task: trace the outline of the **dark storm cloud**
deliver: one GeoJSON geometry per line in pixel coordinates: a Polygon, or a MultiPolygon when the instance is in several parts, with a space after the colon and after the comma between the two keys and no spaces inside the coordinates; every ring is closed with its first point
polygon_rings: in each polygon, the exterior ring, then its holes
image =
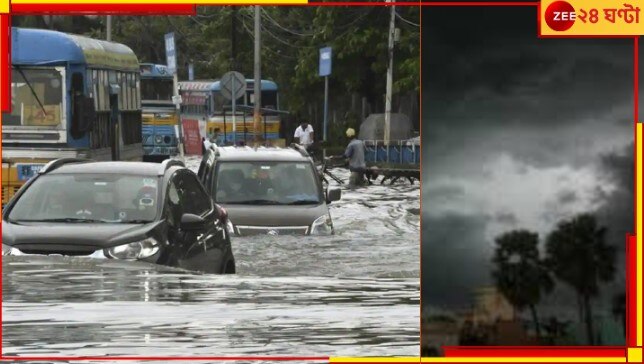
{"type": "MultiPolygon", "coordinates": [[[[635,173],[634,166],[634,143],[631,144],[619,151],[605,155],[601,158],[601,165],[602,169],[610,179],[614,182],[615,190],[609,194],[603,193],[604,202],[597,212],[599,219],[608,229],[608,237],[609,242],[619,247],[624,247],[627,233],[634,233],[634,177],[635,173]]],[[[624,249],[620,249],[623,254],[624,249]]]]}
{"type": "Polygon", "coordinates": [[[530,7],[523,8],[513,7],[483,7],[424,7],[422,15],[423,29],[423,40],[437,45],[446,44],[457,46],[470,46],[481,47],[487,44],[497,43],[504,43],[508,40],[516,39],[521,40],[527,37],[537,34],[536,8],[530,7]]]}
{"type": "Polygon", "coordinates": [[[515,214],[511,212],[500,212],[502,213],[497,213],[494,217],[495,220],[500,223],[506,225],[513,226],[517,225],[518,221],[518,220],[515,214]]]}
{"type": "Polygon", "coordinates": [[[603,170],[610,177],[612,181],[616,183],[619,189],[632,194],[633,193],[635,173],[634,166],[634,143],[631,143],[621,150],[611,153],[603,155],[600,162],[603,170]]]}
{"type": "Polygon", "coordinates": [[[526,163],[540,167],[573,163],[589,164],[597,153],[617,144],[615,139],[624,139],[625,125],[632,123],[632,41],[599,39],[538,39],[536,31],[536,8],[497,8],[479,7],[468,9],[430,7],[423,10],[423,132],[424,156],[438,172],[445,164],[452,173],[457,172],[450,165],[481,165],[480,158],[504,151],[526,163]],[[597,139],[597,133],[607,137],[597,139]],[[578,129],[583,123],[585,131],[578,129]]]}
{"type": "Polygon", "coordinates": [[[454,186],[452,185],[448,186],[442,185],[444,186],[429,186],[428,195],[439,197],[443,201],[453,200],[459,198],[463,197],[465,191],[462,186],[454,186]]]}
{"type": "Polygon", "coordinates": [[[557,197],[559,205],[560,204],[569,204],[575,202],[578,198],[577,193],[573,190],[565,190],[557,193],[557,197]]]}
{"type": "Polygon", "coordinates": [[[489,271],[488,252],[482,248],[481,239],[483,239],[485,226],[488,219],[484,216],[470,215],[449,214],[441,217],[432,217],[427,215],[423,216],[422,263],[422,290],[423,304],[433,305],[462,306],[464,302],[468,302],[471,295],[471,287],[476,287],[488,283],[490,275],[489,271]]]}
{"type": "Polygon", "coordinates": [[[464,303],[472,289],[490,282],[490,260],[493,244],[491,236],[501,229],[520,227],[539,230],[542,237],[558,219],[589,206],[600,206],[597,215],[609,228],[611,241],[622,241],[632,222],[632,188],[628,191],[629,171],[627,156],[620,151],[633,139],[633,40],[581,39],[538,39],[536,27],[536,7],[480,8],[425,7],[423,11],[423,96],[423,239],[422,266],[423,304],[464,303]],[[527,189],[522,207],[503,193],[520,190],[523,175],[532,179],[530,186],[541,185],[539,193],[527,189]],[[494,191],[496,198],[482,198],[486,193],[479,186],[490,186],[490,180],[500,184],[494,191]],[[559,179],[562,174],[566,176],[565,183],[559,179]]]}

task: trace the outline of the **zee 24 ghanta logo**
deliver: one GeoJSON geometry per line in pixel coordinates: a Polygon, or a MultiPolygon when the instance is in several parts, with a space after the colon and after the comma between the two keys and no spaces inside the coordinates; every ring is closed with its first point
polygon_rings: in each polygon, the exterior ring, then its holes
{"type": "Polygon", "coordinates": [[[552,29],[556,31],[565,31],[571,28],[578,19],[583,23],[588,23],[595,24],[601,21],[606,21],[614,24],[619,20],[628,24],[635,23],[639,23],[639,16],[640,8],[627,3],[623,3],[621,8],[585,9],[581,8],[577,11],[571,4],[565,1],[555,1],[548,6],[545,12],[544,17],[547,25],[552,29]]]}

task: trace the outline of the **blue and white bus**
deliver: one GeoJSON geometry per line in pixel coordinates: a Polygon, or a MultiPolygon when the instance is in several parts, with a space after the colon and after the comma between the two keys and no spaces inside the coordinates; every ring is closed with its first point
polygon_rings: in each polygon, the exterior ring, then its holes
{"type": "Polygon", "coordinates": [[[230,143],[234,140],[238,141],[253,140],[256,133],[268,140],[279,138],[281,121],[279,105],[279,96],[277,84],[273,81],[261,80],[261,105],[263,117],[259,130],[255,130],[253,121],[252,110],[254,103],[254,80],[248,78],[246,93],[235,102],[238,107],[236,114],[236,133],[233,135],[233,123],[231,105],[231,101],[224,98],[220,91],[221,87],[218,80],[185,81],[180,83],[179,87],[182,100],[181,114],[183,120],[197,120],[202,130],[202,136],[216,135],[219,143],[230,143]]]}
{"type": "Polygon", "coordinates": [[[140,67],[141,73],[141,91],[143,122],[142,131],[144,155],[144,160],[162,160],[178,154],[178,139],[176,131],[179,119],[178,111],[172,101],[173,93],[173,75],[165,65],[146,63],[141,63],[140,67]]]}
{"type": "Polygon", "coordinates": [[[32,176],[48,161],[64,157],[92,158],[98,160],[141,160],[143,154],[141,131],[141,116],[139,62],[133,51],[125,45],[54,31],[38,29],[12,28],[11,41],[12,72],[11,85],[11,112],[2,114],[2,200],[4,205],[24,182],[32,176]]]}

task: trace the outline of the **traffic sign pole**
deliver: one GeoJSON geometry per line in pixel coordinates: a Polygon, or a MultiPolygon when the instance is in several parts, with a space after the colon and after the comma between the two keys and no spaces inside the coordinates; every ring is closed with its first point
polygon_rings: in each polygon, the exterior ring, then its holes
{"type": "MultiPolygon", "coordinates": [[[[232,114],[233,126],[233,145],[236,145],[236,99],[235,95],[233,95],[232,100],[232,110],[233,116],[232,114]]],[[[236,90],[235,87],[235,77],[232,77],[232,91],[236,90]]]]}
{"type": "Polygon", "coordinates": [[[326,142],[327,140],[327,136],[328,116],[328,76],[325,76],[325,87],[324,108],[324,124],[323,137],[323,141],[326,142]]]}
{"type": "Polygon", "coordinates": [[[177,131],[179,153],[182,158],[184,157],[183,142],[183,131],[182,129],[183,125],[180,110],[180,103],[178,87],[178,71],[176,65],[176,50],[174,33],[168,33],[164,35],[165,40],[166,60],[168,70],[173,73],[173,92],[174,96],[173,99],[178,117],[178,133],[177,131]]]}
{"type": "MultiPolygon", "coordinates": [[[[182,159],[184,157],[183,136],[183,126],[181,114],[180,109],[180,103],[176,101],[176,110],[178,118],[178,145],[179,153],[182,159]]],[[[173,78],[173,84],[175,97],[178,99],[179,95],[178,86],[178,75],[175,70],[173,78]]]]}
{"type": "Polygon", "coordinates": [[[230,99],[232,104],[233,133],[233,143],[236,144],[236,99],[244,95],[246,91],[246,79],[241,73],[234,71],[230,71],[223,75],[220,80],[220,91],[222,96],[227,99],[230,99]]]}
{"type": "Polygon", "coordinates": [[[320,49],[319,68],[319,76],[325,77],[325,85],[324,108],[323,138],[323,141],[327,141],[328,115],[328,77],[331,73],[332,63],[332,47],[325,47],[320,49]]]}

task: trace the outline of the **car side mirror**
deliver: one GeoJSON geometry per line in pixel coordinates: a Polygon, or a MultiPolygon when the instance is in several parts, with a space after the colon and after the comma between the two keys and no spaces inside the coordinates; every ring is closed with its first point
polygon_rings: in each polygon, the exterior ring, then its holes
{"type": "Polygon", "coordinates": [[[185,231],[198,230],[202,229],[206,225],[206,220],[201,217],[197,215],[187,213],[182,215],[181,219],[180,228],[185,231]]]}
{"type": "Polygon", "coordinates": [[[341,189],[337,188],[332,188],[327,190],[327,203],[330,203],[335,201],[339,201],[341,198],[341,189]]]}

